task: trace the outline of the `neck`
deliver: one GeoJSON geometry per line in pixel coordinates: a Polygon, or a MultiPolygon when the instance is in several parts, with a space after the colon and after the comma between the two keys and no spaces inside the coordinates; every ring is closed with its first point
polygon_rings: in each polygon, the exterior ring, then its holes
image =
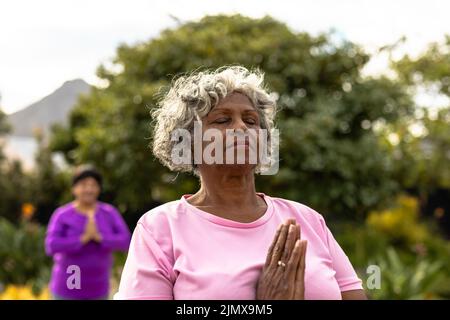
{"type": "Polygon", "coordinates": [[[85,202],[76,199],[74,202],[73,202],[76,207],[80,209],[91,209],[95,207],[96,203],[97,202],[85,202]]]}
{"type": "Polygon", "coordinates": [[[223,206],[230,207],[252,206],[260,204],[255,188],[254,172],[251,169],[243,173],[225,172],[219,168],[216,170],[210,170],[211,172],[201,174],[201,188],[194,196],[195,201],[202,205],[219,207],[223,206]]]}

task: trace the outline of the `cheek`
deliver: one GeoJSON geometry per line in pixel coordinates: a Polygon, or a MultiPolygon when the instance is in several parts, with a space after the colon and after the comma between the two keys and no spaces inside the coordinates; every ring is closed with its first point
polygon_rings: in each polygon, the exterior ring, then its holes
{"type": "MultiPolygon", "coordinates": [[[[202,132],[202,136],[197,140],[201,140],[203,148],[203,149],[208,145],[214,141],[216,141],[216,134],[210,135],[209,137],[205,137],[205,132],[209,129],[214,129],[214,131],[220,131],[220,137],[224,145],[225,145],[226,135],[226,129],[220,128],[213,126],[204,127],[202,132]],[[205,140],[206,138],[206,142],[205,140]]],[[[194,142],[196,141],[194,137],[192,137],[192,141],[194,142]]]]}
{"type": "Polygon", "coordinates": [[[72,189],[72,194],[75,196],[80,196],[82,192],[80,189],[80,188],[77,187],[72,189]]]}
{"type": "Polygon", "coordinates": [[[99,194],[100,191],[98,187],[88,187],[90,188],[86,188],[85,191],[87,193],[90,195],[95,195],[95,196],[99,194]]]}
{"type": "Polygon", "coordinates": [[[100,190],[98,188],[94,187],[87,187],[83,188],[79,187],[80,188],[76,188],[73,190],[73,194],[76,196],[94,195],[96,195],[98,194],[100,190]]]}

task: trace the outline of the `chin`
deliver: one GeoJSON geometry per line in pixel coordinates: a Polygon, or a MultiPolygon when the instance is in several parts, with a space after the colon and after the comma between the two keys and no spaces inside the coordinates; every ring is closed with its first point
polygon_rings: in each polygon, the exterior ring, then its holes
{"type": "Polygon", "coordinates": [[[245,174],[249,172],[254,172],[256,165],[252,164],[225,164],[221,165],[218,165],[219,168],[224,171],[229,173],[230,172],[241,174],[245,174]]]}
{"type": "Polygon", "coordinates": [[[81,198],[80,200],[85,203],[93,203],[97,201],[97,197],[84,197],[86,198],[81,198]]]}

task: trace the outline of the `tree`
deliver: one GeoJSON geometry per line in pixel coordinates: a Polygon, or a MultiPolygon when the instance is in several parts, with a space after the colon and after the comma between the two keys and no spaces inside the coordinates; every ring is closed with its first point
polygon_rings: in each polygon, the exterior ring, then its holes
{"type": "Polygon", "coordinates": [[[415,113],[403,119],[388,129],[386,135],[393,133],[399,135],[399,142],[394,151],[399,159],[397,171],[399,180],[404,188],[416,188],[419,194],[425,195],[439,188],[450,189],[450,170],[447,164],[450,158],[450,97],[450,38],[448,34],[442,43],[437,42],[433,43],[421,54],[417,58],[412,58],[407,55],[396,61],[391,61],[392,68],[396,71],[399,81],[405,85],[412,94],[423,92],[432,98],[441,97],[446,97],[447,104],[439,107],[428,105],[418,105],[415,109],[415,113]],[[414,127],[417,132],[413,132],[414,127]]]}
{"type": "Polygon", "coordinates": [[[7,159],[3,153],[3,143],[2,139],[10,130],[10,126],[7,122],[7,118],[0,108],[0,191],[0,217],[4,217],[11,221],[16,222],[20,216],[22,205],[25,201],[27,192],[18,192],[18,190],[23,190],[26,185],[26,179],[22,169],[21,164],[17,161],[11,161],[7,159]]]}
{"type": "MultiPolygon", "coordinates": [[[[14,223],[19,222],[22,217],[30,215],[29,218],[33,216],[41,223],[47,223],[51,214],[56,207],[66,201],[70,195],[70,190],[66,173],[57,169],[53,162],[51,150],[46,145],[39,131],[36,135],[36,140],[38,144],[38,150],[35,161],[35,167],[31,170],[24,170],[20,161],[0,157],[0,217],[3,217],[14,223]]],[[[1,131],[7,133],[6,119],[0,112],[0,128],[6,128],[1,131]]],[[[0,147],[0,156],[2,150],[0,147]]]]}
{"type": "Polygon", "coordinates": [[[69,172],[61,169],[55,164],[53,154],[47,144],[41,131],[35,131],[35,137],[38,147],[35,157],[35,165],[33,169],[28,175],[30,182],[29,186],[30,198],[30,202],[35,206],[35,218],[39,223],[47,224],[51,215],[57,207],[71,200],[71,193],[69,172]]]}
{"type": "Polygon", "coordinates": [[[414,114],[404,118],[394,126],[388,127],[384,136],[397,135],[399,143],[390,147],[397,160],[395,170],[396,179],[401,183],[402,187],[417,195],[421,199],[422,213],[433,216],[446,232],[448,237],[450,233],[450,221],[448,213],[450,209],[448,198],[450,194],[450,168],[448,164],[450,159],[450,35],[446,35],[444,41],[431,43],[419,56],[413,58],[407,55],[398,60],[391,61],[392,69],[396,71],[399,82],[402,82],[413,95],[421,94],[430,97],[416,106],[414,114]],[[440,106],[432,105],[431,101],[442,101],[440,106]]]}
{"type": "Polygon", "coordinates": [[[428,89],[437,89],[436,91],[449,97],[450,97],[450,35],[446,35],[443,42],[434,42],[429,45],[427,50],[423,51],[417,58],[413,58],[408,55],[404,55],[400,60],[391,60],[391,66],[397,73],[399,80],[403,81],[413,89],[417,89],[421,87],[428,86],[428,89]]]}

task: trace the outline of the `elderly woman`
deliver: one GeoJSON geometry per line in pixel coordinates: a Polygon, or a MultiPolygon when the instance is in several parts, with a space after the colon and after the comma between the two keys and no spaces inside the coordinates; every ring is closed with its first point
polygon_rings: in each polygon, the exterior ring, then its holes
{"type": "Polygon", "coordinates": [[[76,169],[72,182],[72,190],[75,200],[60,207],[53,213],[48,226],[45,242],[47,254],[53,256],[54,262],[50,283],[50,290],[54,299],[59,300],[82,299],[107,299],[109,294],[109,286],[110,270],[112,266],[112,251],[117,250],[127,251],[130,240],[130,232],[117,209],[109,204],[98,201],[102,183],[102,177],[92,166],[81,166],[76,169]]]}
{"type": "MultiPolygon", "coordinates": [[[[252,129],[268,131],[266,143],[270,141],[276,106],[275,99],[263,88],[263,74],[258,71],[250,71],[242,67],[222,67],[212,72],[202,72],[178,78],[160,102],[155,112],[156,122],[153,145],[154,155],[172,171],[190,171],[200,177],[201,187],[194,195],[183,195],[180,199],[152,209],[141,217],[134,231],[127,259],[115,299],[365,299],[361,281],[357,276],[349,260],[334,238],[321,215],[307,206],[297,202],[273,197],[256,192],[254,175],[262,170],[260,160],[255,163],[250,162],[251,143],[247,135],[243,142],[228,143],[229,132],[240,132],[244,134],[252,129]],[[200,123],[203,136],[209,130],[222,133],[223,141],[214,140],[215,146],[220,145],[222,149],[215,148],[209,155],[204,153],[199,161],[195,150],[181,161],[174,150],[180,143],[179,136],[173,133],[182,128],[195,136],[195,123],[200,123]],[[224,155],[231,149],[237,150],[230,162],[210,161],[204,157],[224,155]],[[235,161],[239,151],[244,153],[244,162],[235,161]]],[[[208,146],[204,139],[191,138],[192,149],[208,146]]]]}

